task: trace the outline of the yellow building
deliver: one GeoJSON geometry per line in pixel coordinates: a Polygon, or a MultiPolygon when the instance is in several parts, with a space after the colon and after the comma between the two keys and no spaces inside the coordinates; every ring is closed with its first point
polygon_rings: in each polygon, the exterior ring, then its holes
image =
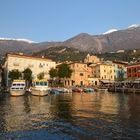
{"type": "Polygon", "coordinates": [[[88,77],[90,77],[92,70],[91,68],[86,65],[88,64],[82,63],[73,63],[69,64],[69,65],[72,70],[72,73],[71,78],[68,78],[64,80],[64,85],[67,86],[74,86],[78,85],[80,86],[84,86],[88,85],[88,77]]]}
{"type": "Polygon", "coordinates": [[[103,82],[107,81],[105,82],[109,81],[108,82],[114,81],[114,75],[115,75],[114,71],[114,67],[112,63],[110,62],[111,63],[105,62],[101,62],[103,63],[99,63],[91,65],[90,66],[92,69],[92,76],[89,78],[88,79],[90,84],[94,85],[97,86],[95,85],[100,85],[99,81],[105,81],[103,82]]]}
{"type": "Polygon", "coordinates": [[[96,76],[100,78],[101,79],[110,80],[114,80],[114,66],[111,64],[105,64],[103,63],[96,66],[96,76]]]}
{"type": "Polygon", "coordinates": [[[44,77],[45,79],[49,79],[49,71],[51,68],[55,68],[56,63],[53,61],[49,59],[42,57],[35,57],[27,55],[23,55],[22,53],[18,54],[15,54],[10,53],[6,54],[6,60],[4,65],[5,73],[5,77],[7,87],[8,85],[9,78],[8,77],[9,71],[10,71],[14,69],[18,69],[21,73],[22,72],[27,68],[30,68],[32,72],[33,79],[36,79],[38,74],[42,73],[42,72],[44,73],[44,77]]]}

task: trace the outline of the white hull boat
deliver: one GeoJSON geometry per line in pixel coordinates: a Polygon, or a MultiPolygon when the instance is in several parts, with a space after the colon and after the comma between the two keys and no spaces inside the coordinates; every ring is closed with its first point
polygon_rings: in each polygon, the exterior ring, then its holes
{"type": "Polygon", "coordinates": [[[26,85],[24,80],[14,80],[11,87],[10,88],[10,94],[13,96],[19,96],[24,95],[26,91],[25,86],[26,85]]]}
{"type": "Polygon", "coordinates": [[[44,96],[49,94],[50,88],[48,86],[48,82],[47,81],[39,80],[35,80],[37,81],[33,81],[33,86],[31,88],[31,94],[33,95],[40,96],[44,96]]]}

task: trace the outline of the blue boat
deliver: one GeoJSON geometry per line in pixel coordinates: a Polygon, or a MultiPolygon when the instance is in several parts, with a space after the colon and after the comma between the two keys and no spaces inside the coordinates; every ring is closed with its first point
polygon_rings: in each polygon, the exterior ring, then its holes
{"type": "Polygon", "coordinates": [[[86,92],[94,92],[94,89],[92,88],[84,88],[83,91],[86,92]]]}

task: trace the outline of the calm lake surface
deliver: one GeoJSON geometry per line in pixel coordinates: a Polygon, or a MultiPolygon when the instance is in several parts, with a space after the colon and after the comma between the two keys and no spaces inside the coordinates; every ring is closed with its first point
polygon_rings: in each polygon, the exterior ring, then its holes
{"type": "Polygon", "coordinates": [[[69,94],[52,95],[41,97],[29,95],[18,97],[12,97],[8,95],[0,97],[0,140],[63,140],[108,140],[112,139],[127,140],[136,140],[140,139],[140,95],[136,94],[126,95],[121,94],[99,93],[86,93],[82,94],[76,93],[69,94]]]}

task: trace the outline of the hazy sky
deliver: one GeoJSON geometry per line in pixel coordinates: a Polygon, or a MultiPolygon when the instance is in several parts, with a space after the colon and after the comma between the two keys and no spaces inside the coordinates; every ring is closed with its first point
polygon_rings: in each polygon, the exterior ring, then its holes
{"type": "Polygon", "coordinates": [[[48,41],[63,41],[76,35],[83,32],[88,33],[94,35],[103,33],[110,29],[114,28],[118,29],[122,29],[126,28],[132,24],[140,24],[140,0],[0,0],[0,37],[15,38],[24,38],[32,40],[37,42],[48,41]]]}

